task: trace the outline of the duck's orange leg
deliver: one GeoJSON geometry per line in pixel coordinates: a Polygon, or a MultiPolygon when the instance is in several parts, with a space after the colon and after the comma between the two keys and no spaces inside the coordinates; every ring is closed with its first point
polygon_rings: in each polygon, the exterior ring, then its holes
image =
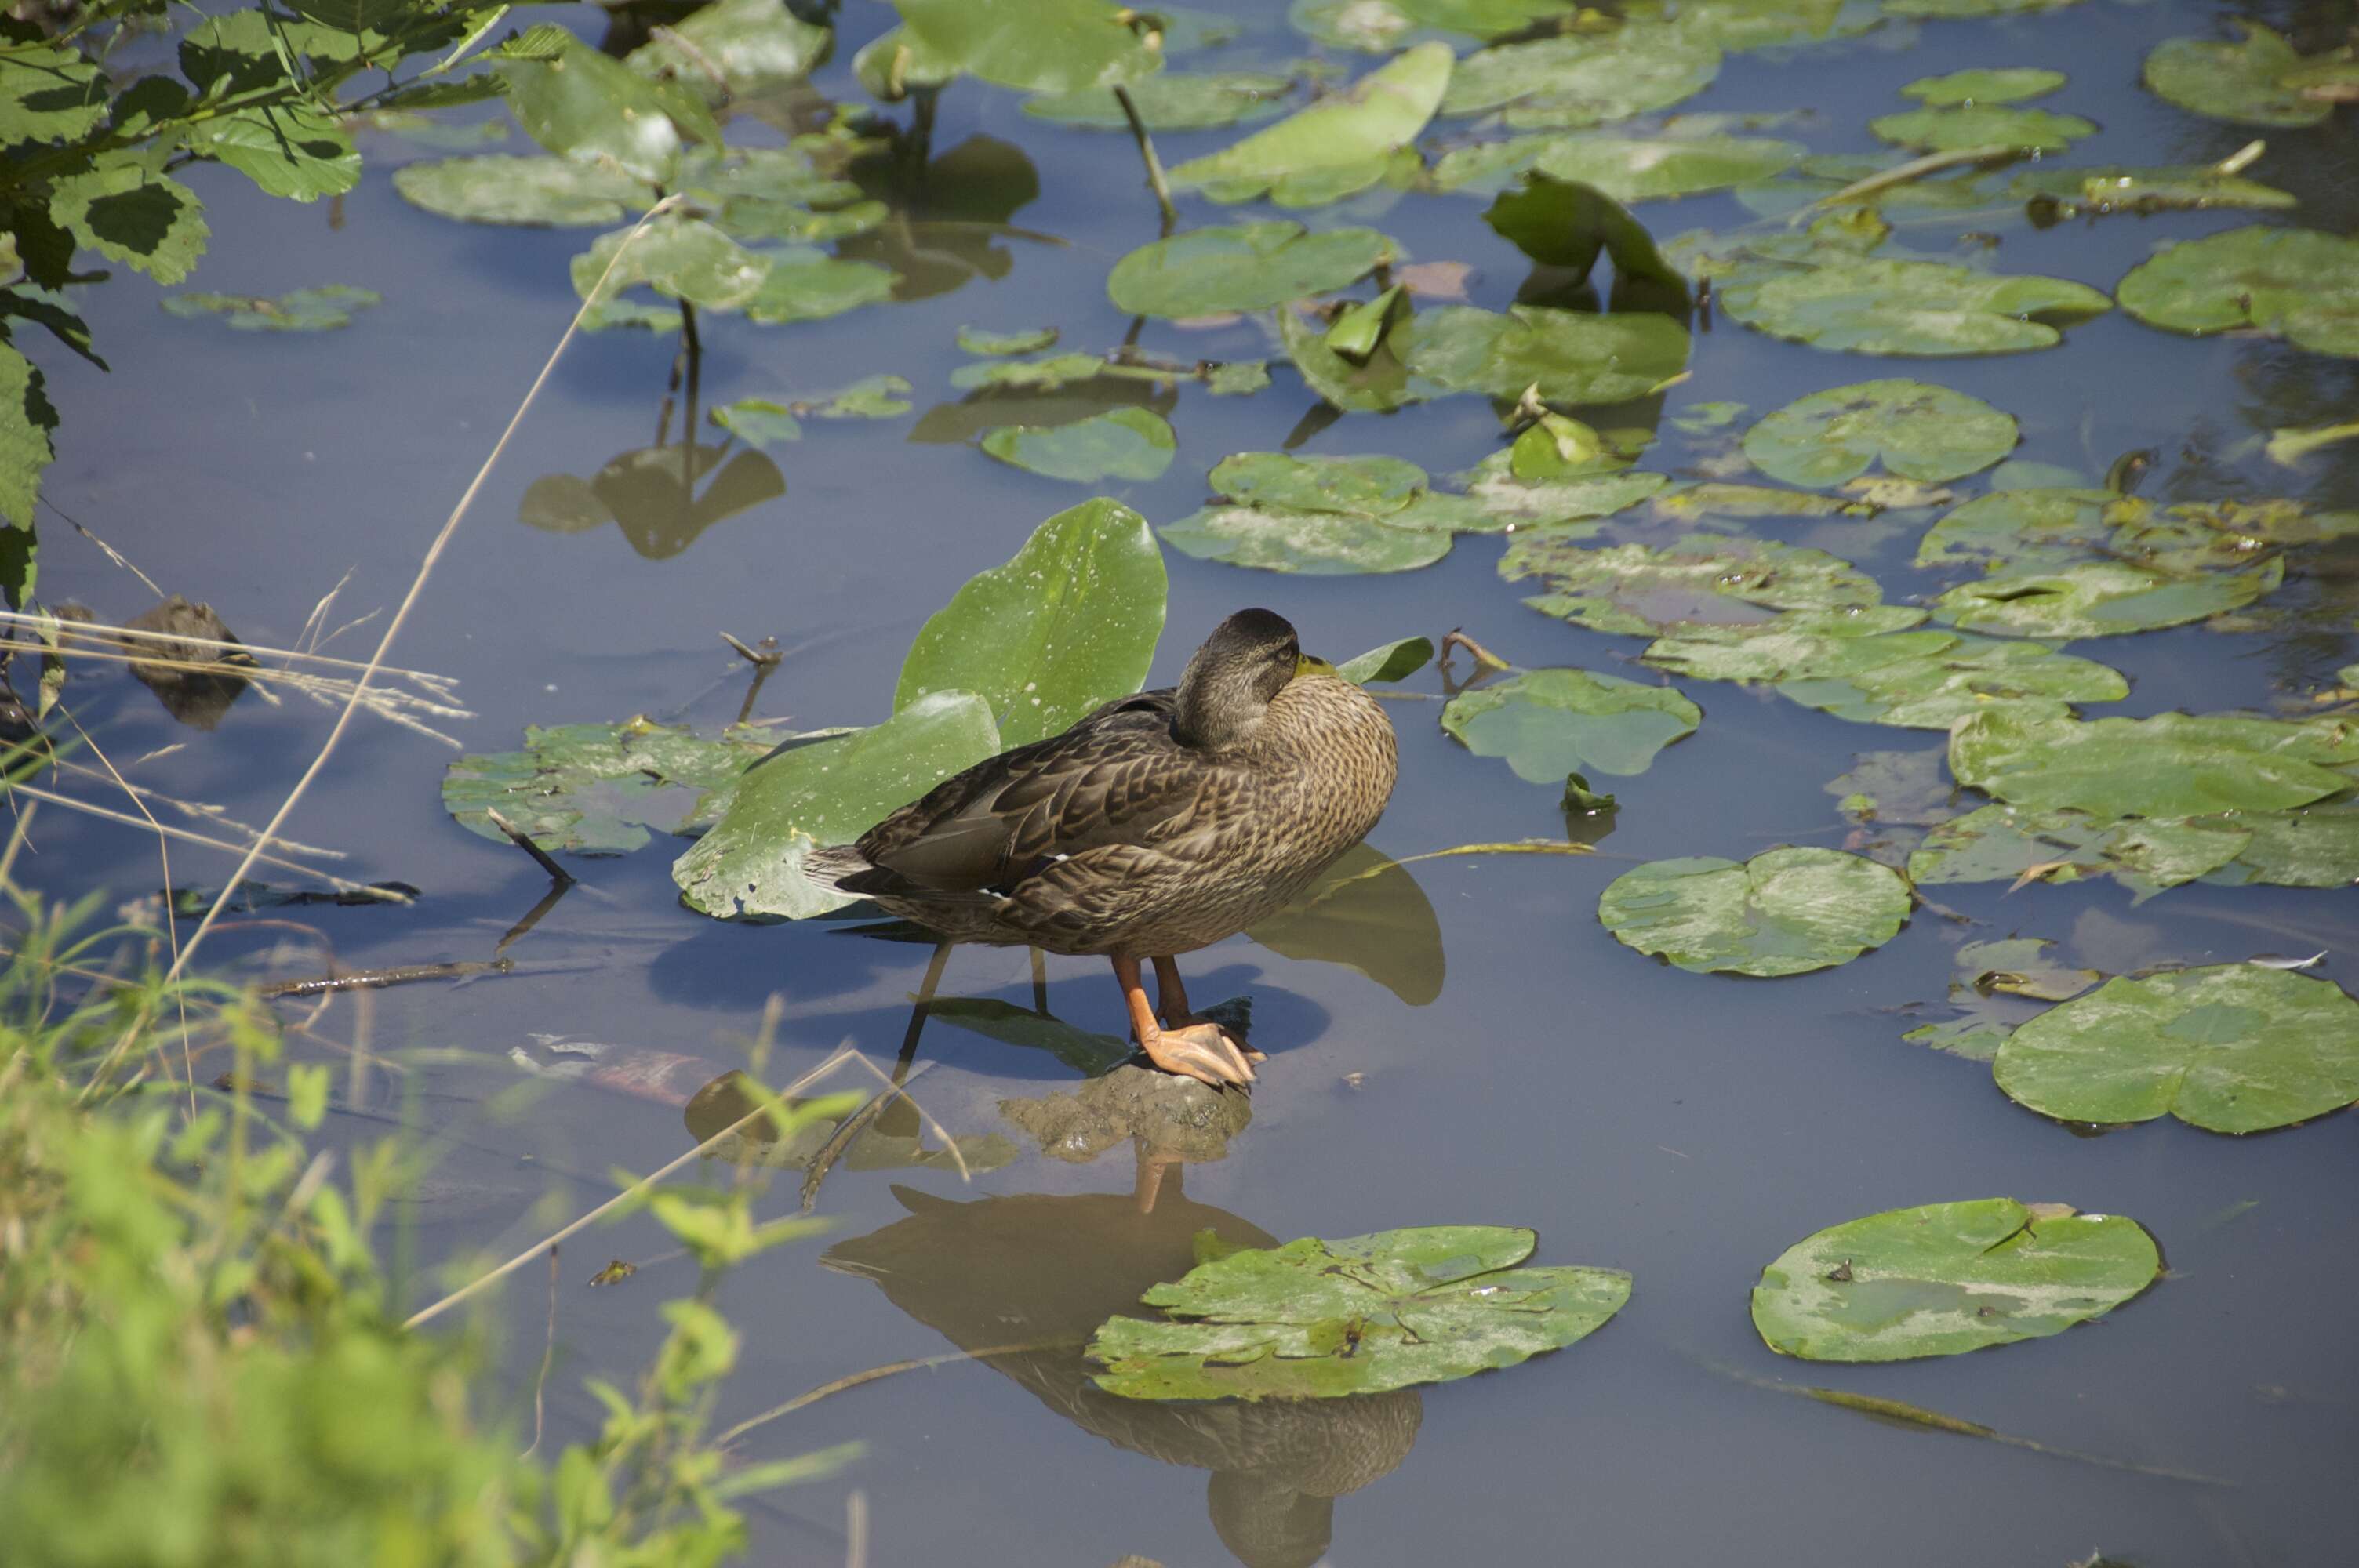
{"type": "MultiPolygon", "coordinates": [[[[1164,1023],[1172,1029],[1212,1022],[1195,1014],[1190,1004],[1182,978],[1174,956],[1159,956],[1153,959],[1157,981],[1158,1011],[1164,1023]]],[[[1239,1036],[1232,1035],[1248,1064],[1267,1060],[1266,1054],[1253,1049],[1239,1036]]]]}
{"type": "MultiPolygon", "coordinates": [[[[1256,1076],[1245,1054],[1216,1023],[1200,1022],[1175,1029],[1161,1028],[1147,996],[1137,959],[1120,956],[1111,958],[1116,978],[1124,992],[1135,1033],[1144,1052],[1160,1070],[1196,1078],[1216,1087],[1253,1082],[1256,1076]]],[[[1158,962],[1158,981],[1161,977],[1162,960],[1158,962]]]]}

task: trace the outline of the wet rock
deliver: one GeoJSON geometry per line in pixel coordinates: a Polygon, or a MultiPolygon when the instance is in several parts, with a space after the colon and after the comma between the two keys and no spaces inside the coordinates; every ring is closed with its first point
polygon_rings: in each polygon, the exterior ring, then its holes
{"type": "Polygon", "coordinates": [[[1230,1141],[1251,1121],[1250,1098],[1244,1090],[1217,1090],[1194,1079],[1126,1063],[1068,1093],[1000,1101],[1001,1115],[1038,1142],[1044,1154],[1072,1162],[1087,1162],[1125,1141],[1135,1141],[1141,1154],[1186,1162],[1210,1162],[1224,1157],[1230,1141]]]}

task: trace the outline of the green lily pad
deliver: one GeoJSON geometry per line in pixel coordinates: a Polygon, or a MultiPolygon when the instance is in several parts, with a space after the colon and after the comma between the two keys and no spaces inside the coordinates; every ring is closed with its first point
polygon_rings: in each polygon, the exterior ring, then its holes
{"type": "Polygon", "coordinates": [[[812,849],[848,843],[898,806],[919,797],[944,779],[1003,749],[985,698],[969,691],[938,691],[907,705],[883,724],[785,750],[745,773],[710,804],[714,826],[672,864],[672,876],[689,907],[717,918],[766,916],[804,919],[853,903],[853,896],[821,885],[805,874],[804,865],[812,849]]]}
{"type": "Polygon", "coordinates": [[[1887,379],[1854,384],[1805,396],[1766,416],[1746,433],[1743,450],[1757,469],[1786,482],[1807,486],[1831,486],[1863,474],[1880,459],[1886,472],[1934,484],[1957,479],[1995,464],[2013,449],[2019,436],[2016,419],[1976,397],[1911,379],[1887,379]]]}
{"type": "Polygon", "coordinates": [[[1523,175],[1522,188],[1499,194],[1484,214],[1486,223],[1533,260],[1574,275],[1567,281],[1579,282],[1590,275],[1601,252],[1611,258],[1617,283],[1636,280],[1668,287],[1676,293],[1678,306],[1683,312],[1688,297],[1684,278],[1662,258],[1647,231],[1615,200],[1594,188],[1534,169],[1523,175]]]}
{"type": "Polygon", "coordinates": [[[2019,15],[2055,9],[2074,4],[2077,0],[1878,0],[1884,12],[1895,16],[1953,19],[2019,15]]]}
{"type": "Polygon", "coordinates": [[[218,318],[233,329],[251,330],[316,331],[348,327],[355,311],[381,304],[383,297],[372,290],[351,286],[331,285],[294,290],[273,299],[193,291],[167,297],[160,304],[168,313],[187,319],[218,318]]]}
{"type": "Polygon", "coordinates": [[[2104,1123],[2144,1121],[2167,1114],[2211,1131],[2245,1133],[2301,1122],[2359,1101],[2359,1005],[2332,983],[2256,965],[2230,963],[2110,981],[2097,990],[2060,1005],[2016,1030],[1999,1048],[1993,1072],[2000,1090],[2033,1110],[2063,1120],[2104,1123]]]}
{"type": "Polygon", "coordinates": [[[1370,53],[1388,54],[1408,43],[1435,34],[1487,38],[1516,34],[1565,14],[1562,0],[1295,0],[1287,16],[1289,25],[1319,43],[1370,53]]]}
{"type": "Polygon", "coordinates": [[[1570,545],[1551,534],[1518,533],[1498,568],[1506,581],[1538,579],[1551,591],[1525,602],[1542,611],[1601,632],[1659,635],[1679,627],[1766,621],[1777,610],[1837,610],[1877,605],[1882,592],[1875,581],[1844,561],[1818,550],[1750,539],[1692,535],[1658,547],[1633,544],[1590,549],[1570,545]]]}
{"type": "Polygon", "coordinates": [[[1435,649],[1430,640],[1423,637],[1409,637],[1381,645],[1336,665],[1339,676],[1360,685],[1395,683],[1421,669],[1432,661],[1435,649]]]}
{"type": "Polygon", "coordinates": [[[2359,357],[2359,240],[2313,231],[2251,226],[2171,245],[2125,276],[2116,287],[2121,305],[2134,317],[2153,326],[2193,335],[2248,327],[2321,353],[2359,357]]]}
{"type": "Polygon", "coordinates": [[[1922,538],[1915,559],[1919,567],[1976,562],[1991,568],[2032,569],[2066,567],[2086,561],[2114,561],[2177,575],[2244,567],[2280,550],[2359,535],[2359,511],[2318,512],[2289,497],[2239,499],[2168,504],[2095,488],[2032,487],[2008,490],[1971,500],[1946,515],[1922,538]]]}
{"type": "Polygon", "coordinates": [[[1200,189],[1217,202],[1245,201],[1266,194],[1280,206],[1315,205],[1334,200],[1381,179],[1395,154],[1414,142],[1432,115],[1450,80],[1453,55],[1446,44],[1418,45],[1346,89],[1330,95],[1218,153],[1183,162],[1169,171],[1173,189],[1200,189]]]}
{"type": "Polygon", "coordinates": [[[897,713],[934,693],[977,693],[988,703],[1000,740],[1010,747],[1057,735],[1103,702],[1136,691],[1149,666],[1164,620],[1167,581],[1160,553],[1143,517],[1115,502],[1099,497],[1059,514],[1038,526],[1012,559],[973,577],[919,631],[902,665],[894,700],[897,713]]]}
{"type": "Polygon", "coordinates": [[[2247,849],[2253,837],[2243,817],[2147,818],[2125,820],[2096,816],[2080,811],[2020,809],[2002,804],[1984,806],[1935,826],[1908,859],[1910,880],[1921,885],[2036,880],[2060,883],[2109,875],[2136,894],[2136,901],[2221,871],[2247,849]]]}
{"type": "Polygon", "coordinates": [[[2100,817],[2191,817],[2216,812],[2280,812],[2321,800],[2359,783],[2348,770],[2359,765],[2359,733],[2339,719],[2280,720],[2254,716],[2167,713],[2146,719],[2041,719],[1993,711],[1964,719],[1951,733],[1950,763],[1958,782],[2024,808],[2081,810],[2100,817]]]}
{"type": "MultiPolygon", "coordinates": [[[[1257,72],[1189,73],[1167,71],[1136,81],[1127,87],[1143,125],[1150,132],[1177,132],[1218,128],[1266,120],[1282,113],[1295,83],[1288,77],[1257,72]]],[[[1128,120],[1110,91],[1091,90],[1065,94],[1037,96],[1024,102],[1025,114],[1065,124],[1105,130],[1127,129],[1128,120]]]]}
{"type": "Polygon", "coordinates": [[[1779,848],[1741,863],[1712,856],[1649,861],[1617,878],[1600,896],[1598,918],[1625,946],[1663,957],[1689,972],[1718,971],[1767,978],[1793,975],[1841,965],[1889,940],[1908,919],[1911,899],[1906,882],[1892,870],[1858,856],[1817,848],[1779,848]]]}
{"type": "Polygon", "coordinates": [[[522,752],[466,756],[448,765],[442,785],[443,805],[456,821],[483,838],[506,845],[508,837],[488,819],[487,810],[497,810],[544,850],[597,855],[623,854],[645,847],[654,831],[685,833],[699,819],[699,801],[728,785],[771,746],[770,740],[738,732],[718,738],[700,736],[685,726],[665,726],[637,717],[620,725],[585,723],[526,729],[522,752]]]}
{"type": "Polygon", "coordinates": [[[1948,1000],[1960,1016],[1912,1029],[1901,1038],[1974,1061],[1990,1062],[2008,1034],[2034,1015],[2027,1005],[2034,1001],[2060,1001],[2079,994],[2105,979],[2098,970],[2066,967],[2049,955],[2054,944],[2040,938],[2009,938],[1962,944],[1955,957],[1956,976],[1949,987],[1948,1000]]]}
{"type": "Polygon", "coordinates": [[[1768,138],[1719,135],[1684,137],[1595,135],[1571,136],[1538,135],[1451,150],[1437,161],[1431,178],[1443,190],[1495,189],[1515,174],[1529,168],[1564,181],[1586,184],[1622,202],[1676,198],[1756,183],[1786,172],[1805,152],[1800,144],[1768,138]]]}
{"type": "Polygon", "coordinates": [[[1527,671],[1451,697],[1440,715],[1441,727],[1477,755],[1506,758],[1517,776],[1528,782],[1560,785],[1570,773],[1589,771],[1626,777],[1645,772],[1659,749],[1695,731],[1702,711],[1676,690],[1576,669],[1558,668],[1527,671]]]}
{"type": "Polygon", "coordinates": [[[2087,563],[2043,570],[2006,571],[1947,590],[1934,601],[1934,618],[1971,631],[2054,640],[2126,633],[2194,622],[2250,603],[2277,587],[2283,577],[2283,562],[2272,559],[2248,569],[2178,578],[2124,564],[2087,563]]]}
{"type": "Polygon", "coordinates": [[[2004,146],[2041,153],[2065,152],[2074,142],[2094,135],[2099,127],[2081,116],[1993,103],[1927,108],[1878,117],[1869,123],[1869,130],[1882,140],[1919,152],[1956,151],[1989,146],[2004,146]]]}
{"type": "Polygon", "coordinates": [[[2044,96],[2063,87],[2068,79],[2064,72],[2043,68],[1973,68],[1915,80],[1900,88],[1901,95],[1917,99],[1931,108],[1973,104],[2009,104],[2044,96]]]}
{"type": "Polygon", "coordinates": [[[1526,481],[1513,473],[1513,451],[1493,453],[1473,470],[1454,477],[1463,488],[1466,514],[1452,519],[1458,531],[1506,533],[1545,526],[1553,540],[1586,538],[1595,532],[1595,523],[1658,493],[1669,481],[1668,475],[1622,469],[1627,459],[1616,454],[1600,459],[1596,472],[1526,481]]]}
{"type": "Polygon", "coordinates": [[[770,268],[759,287],[743,305],[744,313],[756,323],[769,324],[827,319],[863,306],[891,300],[899,277],[891,269],[875,263],[831,256],[811,246],[790,246],[769,253],[770,268]]]}
{"type": "Polygon", "coordinates": [[[893,0],[909,44],[933,73],[945,68],[1027,93],[1063,93],[1107,88],[1148,75],[1162,66],[1160,38],[1147,27],[1133,26],[1135,13],[1095,0],[893,0]]]}
{"type": "Polygon", "coordinates": [[[1788,1249],[1766,1269],[1751,1297],[1752,1321],[1771,1350],[1810,1360],[1860,1364],[1951,1355],[2053,1335],[2103,1314],[2141,1292],[2160,1274],[2161,1258],[2150,1235],[2127,1217],[2079,1214],[2059,1205],[2029,1205],[2002,1197],[1923,1206],[1873,1215],[1818,1232],[1788,1249]]]}
{"type": "Polygon", "coordinates": [[[1502,44],[1473,53],[1460,61],[1438,112],[1451,118],[1499,111],[1507,124],[1521,129],[1583,128],[1670,106],[1700,92],[1716,77],[1721,64],[1721,49],[1700,32],[1638,16],[1604,36],[1569,34],[1528,42],[1502,44]]]}
{"type": "Polygon", "coordinates": [[[1511,400],[1536,384],[1543,401],[1577,405],[1616,403],[1647,395],[1684,370],[1690,346],[1687,328],[1672,317],[1650,312],[1604,315],[1516,305],[1502,314],[1470,307],[1449,307],[1422,312],[1392,331],[1389,341],[1409,375],[1448,391],[1478,393],[1511,400]]]}
{"type": "Polygon", "coordinates": [[[669,186],[677,173],[683,147],[690,140],[718,142],[718,130],[701,99],[652,81],[559,29],[551,28],[559,50],[548,59],[497,59],[491,67],[504,81],[509,109],[524,131],[548,151],[580,162],[611,168],[650,184],[669,186]]]}
{"type": "Polygon", "coordinates": [[[745,308],[761,289],[772,267],[771,259],[740,245],[719,229],[701,221],[665,213],[640,227],[614,230],[599,237],[589,251],[573,257],[570,269],[577,295],[594,304],[609,301],[625,289],[645,283],[664,296],[720,312],[745,308]]]}
{"type": "Polygon", "coordinates": [[[1169,425],[1160,416],[1142,407],[1125,406],[1066,425],[1050,427],[1010,426],[985,430],[979,443],[986,453],[1012,465],[1047,477],[1090,484],[1109,478],[1147,481],[1162,476],[1176,454],[1177,439],[1169,425]]]}
{"type": "Polygon", "coordinates": [[[1768,518],[1789,520],[1842,516],[1871,517],[1882,508],[1864,501],[1755,485],[1713,481],[1681,484],[1653,498],[1656,515],[1682,522],[1708,518],[1755,520],[1768,518]]]}
{"type": "Polygon", "coordinates": [[[707,416],[712,423],[757,449],[801,438],[800,422],[786,405],[768,399],[746,398],[714,406],[707,416]]]}
{"type": "Polygon", "coordinates": [[[1117,261],[1108,277],[1107,293],[1117,308],[1130,313],[1180,318],[1266,308],[1298,298],[1343,288],[1369,271],[1398,257],[1392,241],[1371,229],[1348,227],[1311,233],[1299,223],[1280,220],[1193,230],[1140,247],[1117,261]]]}
{"type": "Polygon", "coordinates": [[[719,103],[799,81],[825,59],[832,46],[832,28],[805,21],[771,0],[713,0],[660,30],[627,56],[625,64],[644,76],[675,80],[701,92],[709,102],[719,103]]]}
{"type": "Polygon", "coordinates": [[[2209,881],[2230,885],[2265,884],[2317,888],[2346,888],[2359,882],[2359,815],[2347,804],[2274,814],[2245,814],[2225,820],[2249,836],[2234,860],[2208,872],[2209,881]]]}
{"type": "Polygon", "coordinates": [[[986,356],[1013,356],[1032,354],[1054,347],[1060,335],[1060,329],[1053,326],[1038,329],[999,332],[962,325],[956,335],[957,346],[964,352],[986,356]]]}
{"type": "Polygon", "coordinates": [[[1616,1270],[1561,1266],[1517,1268],[1538,1244],[1535,1232],[1516,1227],[1451,1226],[1404,1229],[1331,1241],[1308,1237],[1272,1249],[1241,1249],[1213,1256],[1176,1282],[1154,1286],[1140,1299],[1180,1322],[1116,1315],[1099,1326],[1085,1353],[1101,1367],[1099,1388],[1143,1400],[1336,1397],[1453,1379],[1572,1344],[1608,1322],[1628,1299],[1630,1276],[1616,1270]]]}
{"type": "Polygon", "coordinates": [[[1365,514],[1215,503],[1160,529],[1163,540],[1190,557],[1273,571],[1315,575],[1385,573],[1419,569],[1443,557],[1452,546],[1450,531],[1401,526],[1365,514]]]}
{"type": "Polygon", "coordinates": [[[2178,38],[2163,40],[2147,55],[2142,74],[2147,87],[2167,102],[2208,117],[2240,124],[2294,127],[2321,124],[2332,114],[2332,101],[2306,94],[2287,78],[2309,64],[2276,30],[2249,20],[2232,18],[2245,36],[2234,44],[2201,38],[2178,38]]]}
{"type": "Polygon", "coordinates": [[[470,222],[533,226],[608,226],[657,200],[654,187],[615,168],[556,157],[490,154],[409,164],[394,170],[394,188],[407,201],[440,215],[470,222]]]}
{"type": "Polygon", "coordinates": [[[748,397],[715,407],[709,416],[712,421],[757,447],[801,438],[800,419],[810,417],[831,419],[894,417],[911,410],[906,395],[912,388],[905,377],[886,373],[864,377],[840,391],[786,401],[748,397]]]}
{"type": "Polygon", "coordinates": [[[1745,243],[1729,255],[1701,258],[1694,270],[1713,281],[1718,307],[1741,323],[1774,337],[1864,353],[1939,356],[2005,352],[2053,346],[2062,334],[2042,317],[2075,321],[2111,308],[2105,294],[2078,283],[2034,275],[1990,275],[1949,263],[1871,256],[1813,236],[1779,236],[1745,243]]]}
{"type": "Polygon", "coordinates": [[[1247,452],[1229,456],[1213,469],[1209,480],[1215,492],[1238,503],[1381,516],[1401,512],[1430,487],[1426,470],[1406,460],[1384,456],[1298,456],[1278,452],[1247,452]]]}

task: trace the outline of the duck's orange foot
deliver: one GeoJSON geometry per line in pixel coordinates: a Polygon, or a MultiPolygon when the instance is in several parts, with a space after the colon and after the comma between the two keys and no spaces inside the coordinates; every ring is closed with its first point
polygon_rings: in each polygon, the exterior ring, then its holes
{"type": "Polygon", "coordinates": [[[1242,1045],[1216,1022],[1200,1022],[1180,1028],[1155,1031],[1142,1044],[1146,1054],[1160,1070],[1195,1078],[1217,1088],[1256,1081],[1251,1062],[1266,1060],[1265,1054],[1242,1045]]]}

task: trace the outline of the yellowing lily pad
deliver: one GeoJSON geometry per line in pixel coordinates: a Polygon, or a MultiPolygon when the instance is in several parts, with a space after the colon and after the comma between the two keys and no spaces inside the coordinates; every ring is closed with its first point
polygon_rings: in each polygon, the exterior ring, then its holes
{"type": "Polygon", "coordinates": [[[1676,690],[1573,668],[1528,670],[1454,696],[1440,714],[1441,727],[1477,755],[1504,757],[1517,776],[1528,782],[1560,785],[1571,773],[1592,772],[1625,776],[1644,773],[1661,748],[1692,733],[1701,720],[1701,709],[1676,690]]]}
{"type": "Polygon", "coordinates": [[[1780,848],[1741,863],[1710,856],[1648,861],[1618,878],[1600,895],[1599,920],[1624,944],[1691,972],[1719,971],[1767,978],[1792,975],[1841,965],[1891,939],[1907,920],[1911,903],[1908,885],[1893,870],[1855,855],[1818,848],[1780,848]]]}

